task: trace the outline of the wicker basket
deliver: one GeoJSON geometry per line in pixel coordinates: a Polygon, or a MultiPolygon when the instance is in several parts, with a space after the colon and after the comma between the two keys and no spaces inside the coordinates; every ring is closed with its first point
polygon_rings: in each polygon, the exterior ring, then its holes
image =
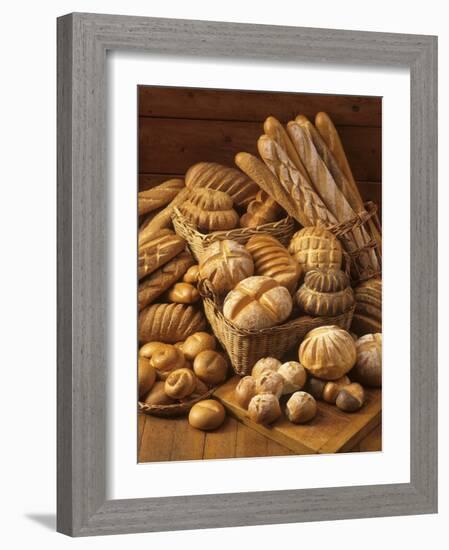
{"type": "Polygon", "coordinates": [[[255,363],[262,357],[271,356],[282,358],[293,346],[298,345],[309,331],[320,326],[331,325],[337,325],[349,331],[354,311],[354,307],[340,315],[331,317],[318,317],[302,316],[275,327],[258,330],[247,330],[236,327],[232,322],[225,318],[222,312],[222,306],[218,298],[215,294],[209,281],[203,279],[199,284],[199,289],[203,298],[204,310],[213,331],[228,354],[234,371],[241,376],[249,375],[255,363]]]}
{"type": "Polygon", "coordinates": [[[377,206],[372,202],[366,202],[364,211],[360,212],[351,219],[346,222],[326,227],[326,228],[342,241],[346,262],[353,287],[363,281],[377,276],[381,276],[382,256],[380,244],[376,240],[373,235],[370,227],[369,220],[371,220],[381,236],[381,228],[377,212],[377,206]],[[347,242],[354,242],[355,238],[354,230],[363,227],[370,237],[369,241],[365,246],[350,250],[348,250],[347,242]],[[373,268],[373,254],[377,261],[379,268],[377,269],[373,268]]]}
{"type": "Polygon", "coordinates": [[[214,387],[209,389],[206,393],[193,399],[180,403],[176,403],[168,405],[150,405],[144,402],[138,401],[138,411],[141,413],[166,418],[170,418],[182,416],[188,413],[194,404],[205,399],[210,398],[217,387],[214,387]]]}
{"type": "Polygon", "coordinates": [[[294,220],[290,217],[283,218],[282,220],[261,225],[255,228],[237,228],[226,231],[216,231],[208,234],[204,234],[198,231],[196,227],[180,212],[178,208],[174,208],[172,215],[172,219],[175,231],[181,237],[186,240],[196,260],[199,261],[205,249],[215,241],[229,239],[245,244],[254,234],[266,233],[276,238],[287,247],[295,230],[295,225],[294,220]]]}

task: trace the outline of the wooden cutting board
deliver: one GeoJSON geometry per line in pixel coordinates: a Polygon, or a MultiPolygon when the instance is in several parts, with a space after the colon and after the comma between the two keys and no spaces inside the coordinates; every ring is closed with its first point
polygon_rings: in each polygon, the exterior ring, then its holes
{"type": "MultiPolygon", "coordinates": [[[[345,413],[334,406],[321,401],[318,402],[318,413],[312,421],[303,425],[296,425],[290,422],[284,415],[271,426],[257,424],[248,418],[247,411],[238,405],[235,400],[234,390],[240,379],[237,375],[216,390],[213,396],[220,400],[230,413],[246,425],[298,454],[324,454],[349,451],[375,427],[381,422],[381,390],[375,389],[366,390],[367,401],[360,411],[353,413],[345,413]]],[[[281,402],[283,408],[287,397],[284,397],[281,402]]]]}

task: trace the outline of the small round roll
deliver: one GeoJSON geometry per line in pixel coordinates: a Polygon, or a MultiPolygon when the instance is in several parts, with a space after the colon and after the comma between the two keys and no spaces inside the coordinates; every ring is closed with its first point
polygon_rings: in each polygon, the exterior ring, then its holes
{"type": "Polygon", "coordinates": [[[183,282],[179,282],[174,285],[168,293],[168,297],[169,301],[175,303],[188,304],[192,304],[198,301],[200,297],[199,293],[195,286],[189,283],[183,282]]]}
{"type": "Polygon", "coordinates": [[[224,382],[226,378],[228,366],[227,362],[223,355],[213,350],[206,350],[199,353],[195,358],[193,365],[193,370],[200,380],[209,385],[215,385],[224,382]]]}
{"type": "Polygon", "coordinates": [[[207,431],[216,429],[223,424],[226,416],[225,410],[222,404],[212,398],[207,400],[204,400],[197,403],[190,409],[188,420],[190,425],[194,428],[207,431]]]}
{"type": "Polygon", "coordinates": [[[214,336],[206,332],[198,332],[189,336],[185,341],[182,346],[182,350],[185,356],[188,360],[193,361],[198,354],[203,351],[210,350],[215,350],[216,346],[216,340],[214,336]]]}
{"type": "Polygon", "coordinates": [[[265,357],[258,360],[254,365],[252,369],[251,374],[255,379],[261,374],[266,371],[278,371],[281,365],[281,361],[273,357],[265,357]]]}
{"type": "Polygon", "coordinates": [[[270,424],[276,421],[281,415],[281,411],[279,401],[276,396],[270,393],[262,393],[264,394],[259,394],[253,397],[250,402],[248,408],[248,414],[250,419],[255,422],[261,424],[270,424]]]}
{"type": "Polygon", "coordinates": [[[197,385],[197,380],[192,370],[186,368],[182,368],[173,371],[170,373],[165,381],[164,389],[166,394],[173,399],[182,399],[190,395],[194,392],[197,385]]]}
{"type": "Polygon", "coordinates": [[[286,407],[286,415],[289,420],[296,424],[302,424],[310,421],[316,416],[317,410],[317,405],[313,396],[303,391],[299,391],[292,394],[292,395],[287,402],[286,407]]]}
{"type": "Polygon", "coordinates": [[[282,364],[277,372],[284,379],[283,394],[289,394],[302,389],[305,384],[307,379],[307,375],[306,371],[302,365],[298,362],[294,361],[289,361],[282,364]]]}
{"type": "Polygon", "coordinates": [[[251,376],[244,376],[239,382],[235,389],[235,394],[236,400],[241,407],[247,409],[250,401],[257,394],[256,387],[256,383],[255,379],[251,376]]]}

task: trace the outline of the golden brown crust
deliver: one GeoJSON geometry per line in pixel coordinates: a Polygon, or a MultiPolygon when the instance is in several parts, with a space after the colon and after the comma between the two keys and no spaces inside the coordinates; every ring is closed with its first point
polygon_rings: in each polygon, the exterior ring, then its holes
{"type": "Polygon", "coordinates": [[[196,332],[203,331],[206,327],[206,322],[203,313],[198,309],[193,306],[181,304],[153,304],[148,307],[143,309],[139,315],[139,340],[142,342],[158,341],[173,344],[180,341],[184,341],[187,337],[196,332]]]}
{"type": "Polygon", "coordinates": [[[139,216],[146,214],[170,203],[184,186],[184,181],[181,179],[175,178],[166,181],[157,186],[147,190],[139,192],[138,197],[138,210],[139,216]]]}
{"type": "Polygon", "coordinates": [[[179,211],[201,231],[205,232],[212,231],[229,230],[237,227],[239,221],[239,217],[237,213],[233,208],[233,202],[231,197],[226,193],[210,189],[205,189],[201,188],[193,190],[188,199],[183,204],[179,205],[179,211]]]}
{"type": "Polygon", "coordinates": [[[172,259],[185,248],[185,241],[173,232],[167,229],[163,229],[158,232],[143,245],[139,247],[138,260],[138,274],[140,279],[152,273],[172,259]]]}

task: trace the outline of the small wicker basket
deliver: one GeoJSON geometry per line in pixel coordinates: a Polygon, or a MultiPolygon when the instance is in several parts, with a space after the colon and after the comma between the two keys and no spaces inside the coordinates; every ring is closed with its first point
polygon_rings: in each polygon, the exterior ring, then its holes
{"type": "Polygon", "coordinates": [[[331,325],[337,325],[349,331],[354,311],[354,307],[340,315],[331,317],[318,317],[302,316],[275,327],[258,330],[247,330],[236,327],[232,322],[225,318],[222,312],[222,304],[214,292],[211,283],[206,280],[201,280],[198,286],[203,299],[205,313],[214,333],[228,354],[234,371],[241,376],[249,375],[255,363],[262,357],[271,356],[282,358],[293,346],[298,345],[309,331],[320,326],[331,325]]]}
{"type": "Polygon", "coordinates": [[[358,213],[351,219],[345,222],[327,227],[342,243],[344,248],[344,252],[352,285],[354,286],[363,281],[375,277],[381,276],[382,266],[382,258],[381,245],[376,240],[372,233],[369,223],[370,219],[381,236],[381,227],[377,212],[377,206],[372,202],[366,202],[364,211],[358,213]],[[347,244],[349,242],[354,242],[356,237],[354,231],[362,227],[366,231],[370,238],[369,242],[363,246],[355,249],[349,250],[347,244]],[[374,263],[378,266],[373,267],[374,263]]]}
{"type": "Polygon", "coordinates": [[[176,403],[168,405],[152,405],[139,401],[138,404],[138,410],[140,413],[167,418],[172,418],[182,416],[188,413],[194,404],[205,399],[211,397],[217,387],[214,387],[209,389],[206,393],[193,399],[180,403],[176,403]]]}
{"type": "Polygon", "coordinates": [[[180,212],[178,208],[173,208],[172,219],[175,232],[187,242],[190,249],[197,261],[199,261],[205,249],[215,241],[229,239],[244,244],[254,235],[264,233],[271,235],[287,247],[295,230],[295,225],[294,220],[290,217],[283,218],[282,220],[261,225],[255,228],[237,228],[226,231],[216,231],[208,234],[204,234],[198,231],[196,227],[180,212]]]}

